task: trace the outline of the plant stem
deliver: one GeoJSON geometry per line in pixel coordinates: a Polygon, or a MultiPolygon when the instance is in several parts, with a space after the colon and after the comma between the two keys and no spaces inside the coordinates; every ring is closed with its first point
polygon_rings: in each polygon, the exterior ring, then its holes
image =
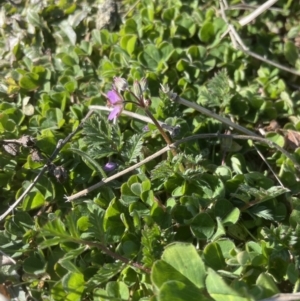
{"type": "Polygon", "coordinates": [[[126,264],[133,266],[148,273],[150,273],[150,269],[145,267],[142,265],[136,262],[134,262],[123,256],[112,251],[104,245],[98,242],[87,241],[83,240],[74,240],[74,242],[87,245],[91,247],[96,247],[101,250],[108,255],[117,260],[119,260],[126,264]]]}
{"type": "MultiPolygon", "coordinates": [[[[153,122],[156,126],[160,133],[164,139],[166,141],[167,145],[171,145],[172,143],[171,139],[169,137],[163,129],[159,123],[153,115],[148,108],[144,108],[146,114],[153,122]]],[[[176,157],[177,153],[176,149],[172,148],[170,149],[174,157],[175,155],[176,157]]],[[[179,166],[180,171],[183,173],[185,170],[185,169],[182,163],[179,166]]]]}
{"type": "MultiPolygon", "coordinates": [[[[172,143],[171,139],[168,136],[164,131],[161,126],[150,111],[146,108],[145,107],[145,112],[148,116],[153,122],[166,142],[168,144],[166,145],[171,145],[172,143]]],[[[177,154],[175,150],[174,150],[171,152],[175,155],[177,154]]]]}

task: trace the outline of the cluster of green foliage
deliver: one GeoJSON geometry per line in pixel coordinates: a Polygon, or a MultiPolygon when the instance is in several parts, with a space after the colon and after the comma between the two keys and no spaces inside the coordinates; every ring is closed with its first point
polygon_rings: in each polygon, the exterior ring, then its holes
{"type": "MultiPolygon", "coordinates": [[[[13,299],[25,300],[28,295],[37,300],[69,301],[82,300],[134,300],[183,301],[210,300],[255,301],[283,292],[298,292],[300,283],[300,197],[299,172],[291,160],[281,153],[262,143],[255,143],[283,184],[282,187],[258,154],[250,140],[202,139],[186,142],[178,147],[178,156],[163,155],[126,174],[79,199],[67,203],[65,198],[99,181],[140,161],[164,147],[165,143],[153,125],[146,130],[143,122],[121,115],[115,124],[107,121],[107,112],[100,111],[87,120],[83,128],[61,150],[53,163],[68,173],[68,179],[62,183],[50,171],[42,176],[16,209],[1,221],[0,238],[1,259],[12,258],[11,263],[0,266],[0,277],[1,287],[0,293],[7,289],[13,299]],[[102,168],[110,160],[117,162],[118,169],[108,173],[102,168]]],[[[223,124],[192,109],[173,103],[160,92],[160,84],[167,84],[182,97],[207,108],[249,129],[265,128],[267,138],[286,148],[300,164],[300,142],[299,77],[266,64],[232,47],[230,36],[222,37],[227,27],[220,13],[219,1],[177,0],[125,0],[117,4],[119,12],[113,23],[101,28],[99,24],[105,13],[103,3],[89,0],[11,1],[3,3],[0,10],[0,129],[1,141],[0,176],[1,195],[0,212],[5,212],[31,183],[47,160],[35,160],[30,150],[22,147],[15,153],[4,148],[5,140],[19,139],[23,135],[29,135],[36,140],[36,146],[44,158],[50,157],[60,140],[76,129],[88,111],[89,105],[106,105],[106,98],[101,94],[110,91],[114,76],[124,77],[130,84],[146,76],[148,83],[148,96],[152,102],[150,109],[157,119],[173,126],[180,125],[180,134],[173,139],[204,133],[224,133],[228,128],[223,124]],[[277,129],[271,126],[273,120],[277,121],[277,129]]],[[[283,0],[245,27],[235,26],[245,43],[252,51],[291,68],[300,70],[299,47],[299,2],[283,0]]],[[[225,12],[232,24],[250,11],[236,8],[225,12]]],[[[126,110],[143,114],[142,110],[128,102],[126,110]]],[[[229,5],[237,5],[241,1],[229,1],[229,5]]]]}

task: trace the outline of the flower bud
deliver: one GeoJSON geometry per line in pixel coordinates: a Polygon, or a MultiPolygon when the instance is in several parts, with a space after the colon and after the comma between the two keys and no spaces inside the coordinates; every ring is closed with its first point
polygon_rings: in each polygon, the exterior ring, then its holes
{"type": "Polygon", "coordinates": [[[135,80],[133,86],[133,91],[135,95],[139,100],[143,98],[143,91],[140,84],[137,80],[135,80]]]}
{"type": "Polygon", "coordinates": [[[171,91],[168,85],[169,84],[164,85],[160,84],[161,90],[164,94],[167,94],[171,91]]]}
{"type": "Polygon", "coordinates": [[[117,167],[117,163],[113,162],[109,162],[105,164],[104,169],[105,171],[109,172],[115,170],[117,167]]]}
{"type": "Polygon", "coordinates": [[[146,78],[142,78],[139,83],[143,92],[145,92],[148,87],[147,79],[146,78]]]}
{"type": "Polygon", "coordinates": [[[145,99],[144,102],[145,107],[147,108],[151,106],[152,102],[150,99],[145,99]]]}
{"type": "Polygon", "coordinates": [[[121,91],[125,91],[128,87],[128,81],[127,83],[126,79],[119,77],[114,77],[113,82],[114,80],[114,85],[116,89],[120,94],[121,91]]]}

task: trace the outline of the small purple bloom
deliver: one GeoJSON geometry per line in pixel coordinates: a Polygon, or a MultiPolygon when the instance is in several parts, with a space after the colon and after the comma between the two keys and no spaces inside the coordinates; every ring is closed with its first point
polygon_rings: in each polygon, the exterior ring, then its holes
{"type": "Polygon", "coordinates": [[[114,106],[114,108],[110,113],[108,117],[108,120],[112,120],[118,117],[122,111],[123,110],[123,106],[121,105],[118,105],[114,106]]]}
{"type": "Polygon", "coordinates": [[[122,102],[122,100],[118,93],[116,92],[118,91],[112,90],[111,90],[107,92],[107,97],[111,105],[114,105],[118,103],[122,102]]]}
{"type": "Polygon", "coordinates": [[[117,164],[113,162],[109,162],[105,164],[104,169],[105,171],[109,172],[114,170],[117,166],[117,164]]]}
{"type": "Polygon", "coordinates": [[[108,117],[109,120],[115,120],[121,113],[123,109],[123,100],[119,94],[116,90],[111,90],[107,92],[108,104],[109,107],[113,107],[113,109],[110,113],[108,117]]]}
{"type": "Polygon", "coordinates": [[[150,131],[149,130],[149,126],[147,125],[143,127],[143,131],[146,132],[150,131]]]}

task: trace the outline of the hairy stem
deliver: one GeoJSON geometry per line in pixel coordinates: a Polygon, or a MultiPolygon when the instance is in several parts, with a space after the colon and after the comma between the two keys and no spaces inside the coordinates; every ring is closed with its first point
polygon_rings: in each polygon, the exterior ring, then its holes
{"type": "MultiPolygon", "coordinates": [[[[148,116],[153,122],[156,126],[160,133],[164,139],[166,141],[167,145],[171,145],[172,143],[171,139],[169,137],[158,122],[153,115],[148,109],[149,108],[145,108],[145,112],[148,116]]],[[[170,149],[174,157],[175,156],[177,155],[177,152],[175,148],[172,148],[170,149]]],[[[180,171],[183,172],[185,171],[183,164],[180,164],[179,167],[180,171]]]]}

